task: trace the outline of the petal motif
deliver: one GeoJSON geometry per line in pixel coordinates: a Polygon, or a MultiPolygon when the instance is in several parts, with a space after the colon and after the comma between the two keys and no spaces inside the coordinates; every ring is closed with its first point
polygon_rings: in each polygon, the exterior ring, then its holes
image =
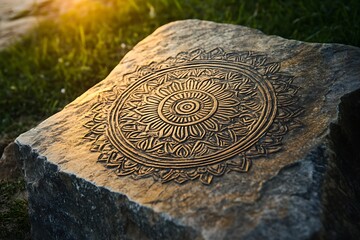
{"type": "Polygon", "coordinates": [[[179,157],[183,158],[187,158],[190,154],[190,149],[189,151],[188,146],[184,145],[179,145],[179,147],[175,150],[175,154],[179,157]]]}
{"type": "Polygon", "coordinates": [[[151,96],[145,96],[143,101],[145,105],[146,104],[156,104],[156,105],[160,102],[162,98],[158,96],[154,95],[149,95],[151,96]]]}
{"type": "Polygon", "coordinates": [[[146,114],[148,115],[144,115],[140,118],[139,122],[147,124],[148,123],[153,124],[158,121],[158,116],[155,114],[146,114]]]}
{"type": "Polygon", "coordinates": [[[184,142],[188,137],[188,129],[189,128],[185,127],[176,126],[174,129],[172,136],[176,141],[180,142],[184,142]]]}
{"type": "Polygon", "coordinates": [[[239,105],[240,103],[239,101],[233,98],[228,98],[224,99],[221,99],[223,100],[219,101],[219,105],[221,106],[228,107],[235,107],[239,105]]]}
{"type": "Polygon", "coordinates": [[[213,119],[210,118],[202,122],[202,125],[209,131],[217,132],[219,130],[219,126],[218,125],[213,119]]]}
{"type": "Polygon", "coordinates": [[[200,124],[196,124],[196,125],[189,126],[189,130],[190,136],[194,137],[195,138],[202,139],[204,137],[205,133],[206,133],[204,129],[200,124]]]}

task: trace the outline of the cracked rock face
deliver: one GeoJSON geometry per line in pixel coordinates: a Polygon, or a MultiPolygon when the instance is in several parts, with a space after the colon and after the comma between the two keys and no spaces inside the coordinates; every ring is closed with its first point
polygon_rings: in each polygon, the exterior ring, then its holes
{"type": "MultiPolygon", "coordinates": [[[[27,186],[33,239],[285,239],[309,239],[315,237],[359,237],[355,214],[359,209],[352,176],[346,174],[344,160],[356,167],[357,155],[343,156],[357,148],[338,148],[339,139],[346,139],[356,145],[356,124],[347,124],[357,118],[347,113],[344,121],[339,121],[339,105],[344,95],[354,103],[360,99],[356,90],[360,88],[360,49],[345,45],[307,43],[266,35],[257,30],[244,27],[197,20],[184,20],[165,25],[143,40],[129,52],[107,78],[89,90],[61,111],[17,138],[16,142],[19,159],[23,161],[27,186]],[[344,204],[352,207],[339,211],[344,204]]],[[[343,112],[356,111],[358,104],[348,104],[348,100],[343,112]]]]}

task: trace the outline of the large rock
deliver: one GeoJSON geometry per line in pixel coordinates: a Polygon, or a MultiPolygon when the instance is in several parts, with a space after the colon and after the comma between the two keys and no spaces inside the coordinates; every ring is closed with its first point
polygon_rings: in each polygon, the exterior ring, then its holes
{"type": "Polygon", "coordinates": [[[358,219],[359,209],[357,187],[353,180],[359,165],[355,160],[360,157],[356,152],[359,129],[354,119],[359,119],[359,91],[345,96],[339,121],[339,105],[343,96],[360,88],[360,49],[345,45],[307,43],[266,35],[259,31],[245,27],[195,20],[187,20],[167,24],[142,41],[129,52],[107,78],[89,90],[61,111],[17,138],[16,142],[25,170],[32,227],[32,238],[37,239],[283,239],[308,239],[316,237],[338,238],[359,236],[358,219]]]}

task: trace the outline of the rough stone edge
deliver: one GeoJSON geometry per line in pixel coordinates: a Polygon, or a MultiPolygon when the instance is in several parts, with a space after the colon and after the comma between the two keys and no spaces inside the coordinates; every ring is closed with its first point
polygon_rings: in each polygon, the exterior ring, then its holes
{"type": "MultiPolygon", "coordinates": [[[[129,218],[126,222],[124,232],[124,239],[212,239],[218,235],[213,233],[204,231],[200,233],[189,226],[185,227],[163,214],[158,214],[146,207],[129,200],[126,196],[120,193],[116,193],[104,187],[96,187],[93,183],[77,177],[73,174],[60,171],[57,165],[51,163],[44,157],[39,155],[36,150],[32,150],[29,146],[16,143],[15,147],[20,157],[19,160],[24,164],[24,168],[30,167],[25,173],[25,177],[27,184],[27,190],[35,195],[42,192],[42,184],[38,182],[50,180],[56,182],[56,178],[60,177],[63,182],[78,183],[77,188],[78,194],[73,194],[74,198],[73,201],[76,202],[76,195],[81,194],[86,188],[93,189],[100,189],[94,193],[100,192],[99,199],[105,197],[110,201],[114,199],[122,199],[126,208],[132,215],[123,215],[129,218]],[[32,163],[42,170],[43,177],[30,171],[32,163]],[[161,223],[156,227],[150,222],[156,219],[161,223]]],[[[30,194],[29,201],[29,209],[40,209],[44,210],[39,212],[30,211],[30,218],[32,222],[32,238],[37,239],[97,239],[102,238],[113,239],[113,235],[98,236],[93,236],[90,229],[85,230],[80,227],[75,232],[63,225],[56,224],[56,214],[46,211],[46,206],[38,205],[34,199],[32,194],[30,194]],[[50,228],[54,232],[47,232],[50,228]],[[69,232],[65,232],[64,229],[69,229],[69,232]]],[[[265,186],[271,184],[268,182],[262,189],[262,195],[267,195],[266,198],[259,197],[259,202],[254,204],[260,206],[265,203],[268,198],[272,198],[281,197],[285,192],[278,191],[282,184],[282,177],[296,172],[300,169],[312,168],[314,172],[315,178],[319,178],[322,172],[315,168],[319,165],[314,160],[314,156],[321,157],[324,161],[324,146],[316,146],[308,155],[296,162],[279,170],[279,173],[268,181],[280,183],[279,188],[269,189],[265,186]]],[[[266,217],[259,222],[259,226],[249,232],[244,239],[256,239],[260,238],[277,239],[287,239],[294,236],[298,231],[284,221],[277,219],[269,224],[266,217]],[[269,231],[280,230],[285,228],[285,231],[277,231],[278,235],[270,236],[266,235],[269,231]]],[[[320,231],[321,222],[318,222],[322,213],[321,209],[314,209],[310,217],[316,222],[309,231],[304,232],[301,236],[306,236],[310,238],[318,235],[320,231]]],[[[300,196],[294,196],[290,195],[289,199],[298,199],[303,204],[311,206],[314,197],[318,200],[313,194],[313,191],[309,191],[300,196]]],[[[311,189],[320,187],[320,182],[316,182],[311,185],[311,189]]],[[[230,239],[238,236],[227,233],[224,237],[230,239]]],[[[64,219],[63,222],[74,222],[73,219],[64,219]]],[[[291,206],[291,211],[299,206],[296,204],[291,206]]],[[[51,187],[55,192],[60,189],[51,187]]],[[[287,195],[293,189],[288,189],[287,195]]],[[[295,217],[295,223],[299,220],[295,217]]],[[[123,227],[119,225],[119,230],[123,227]]],[[[49,201],[51,206],[53,202],[49,201]]]]}
{"type": "Polygon", "coordinates": [[[360,177],[358,173],[360,169],[360,154],[359,150],[360,144],[360,110],[360,88],[342,96],[339,104],[337,107],[338,112],[336,122],[333,122],[328,128],[328,132],[326,139],[329,145],[330,160],[325,177],[326,184],[323,190],[324,194],[323,199],[324,214],[322,219],[324,228],[320,235],[323,239],[360,239],[360,177]]]}
{"type": "MultiPolygon", "coordinates": [[[[72,195],[73,199],[66,199],[74,202],[74,206],[78,201],[76,198],[78,194],[82,195],[82,192],[86,193],[86,189],[89,189],[100,194],[93,194],[96,198],[93,200],[101,202],[101,199],[108,199],[111,205],[111,200],[115,200],[112,213],[119,211],[120,217],[124,217],[125,221],[125,226],[118,225],[118,235],[122,230],[125,238],[126,236],[144,239],[202,239],[199,233],[190,226],[184,226],[164,213],[158,213],[147,207],[131,201],[128,197],[120,193],[114,192],[102,186],[97,187],[95,184],[78,177],[71,173],[61,171],[57,165],[51,163],[44,157],[39,154],[29,146],[23,145],[17,141],[15,141],[20,160],[23,164],[27,190],[29,194],[29,211],[31,222],[32,239],[100,239],[108,236],[95,236],[91,235],[94,230],[79,227],[77,232],[63,232],[64,226],[59,227],[54,223],[55,217],[65,218],[67,215],[68,219],[64,219],[63,223],[74,223],[77,219],[72,219],[67,213],[56,213],[56,204],[62,205],[60,202],[55,202],[49,201],[47,205],[42,205],[36,202],[36,195],[39,194],[45,197],[50,192],[46,192],[44,183],[51,187],[52,193],[57,193],[63,194],[57,186],[53,185],[60,177],[62,182],[76,183],[76,193],[72,195]],[[46,207],[52,207],[55,213],[46,212],[46,207]],[[34,166],[38,169],[41,169],[41,172],[36,173],[34,166]],[[41,212],[34,212],[34,209],[40,209],[41,212]],[[46,232],[49,228],[54,232],[46,232]],[[35,235],[40,233],[45,235],[35,235]],[[49,226],[44,228],[47,224],[49,226]]],[[[108,239],[114,239],[111,233],[112,229],[102,229],[103,234],[109,234],[108,239]]],[[[72,204],[64,203],[64,209],[72,204]]],[[[111,215],[108,219],[102,219],[102,221],[107,221],[111,220],[111,215]]],[[[85,220],[84,224],[89,223],[85,220]]],[[[97,210],[92,208],[88,210],[97,210]]],[[[100,209],[100,213],[104,210],[100,209]]]]}
{"type": "MultiPolygon", "coordinates": [[[[276,201],[280,207],[282,201],[287,202],[287,212],[284,214],[275,214],[276,218],[271,218],[272,212],[267,213],[261,218],[256,227],[244,235],[244,239],[312,239],[319,235],[322,230],[323,226],[321,219],[323,214],[322,203],[322,185],[325,173],[324,166],[328,161],[329,153],[327,150],[326,143],[322,143],[313,147],[307,155],[295,162],[280,169],[277,174],[268,180],[260,190],[261,194],[256,204],[260,207],[265,206],[268,201],[276,201]],[[298,182],[299,178],[303,178],[303,182],[298,182]],[[290,179],[289,176],[295,176],[290,179]],[[269,233],[275,233],[270,236],[269,233]],[[303,211],[306,209],[306,213],[303,211]]],[[[235,236],[230,236],[229,239],[233,238],[235,236]]]]}

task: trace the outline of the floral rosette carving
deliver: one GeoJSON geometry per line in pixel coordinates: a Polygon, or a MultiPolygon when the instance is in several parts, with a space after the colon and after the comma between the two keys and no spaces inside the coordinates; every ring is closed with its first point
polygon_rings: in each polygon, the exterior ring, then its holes
{"type": "Polygon", "coordinates": [[[280,63],[269,62],[265,54],[253,52],[226,52],[222,49],[218,48],[208,52],[202,49],[182,53],[158,63],[152,63],[124,76],[120,84],[111,90],[102,94],[91,109],[90,120],[84,125],[90,130],[84,138],[92,140],[91,152],[99,152],[98,161],[104,163],[109,168],[114,168],[117,175],[122,176],[129,175],[136,179],[150,176],[163,183],[173,181],[180,183],[198,179],[205,184],[210,184],[214,178],[231,171],[248,172],[252,159],[280,151],[282,137],[291,129],[302,125],[295,119],[303,110],[295,104],[297,88],[291,84],[293,77],[280,72],[280,63]]]}

